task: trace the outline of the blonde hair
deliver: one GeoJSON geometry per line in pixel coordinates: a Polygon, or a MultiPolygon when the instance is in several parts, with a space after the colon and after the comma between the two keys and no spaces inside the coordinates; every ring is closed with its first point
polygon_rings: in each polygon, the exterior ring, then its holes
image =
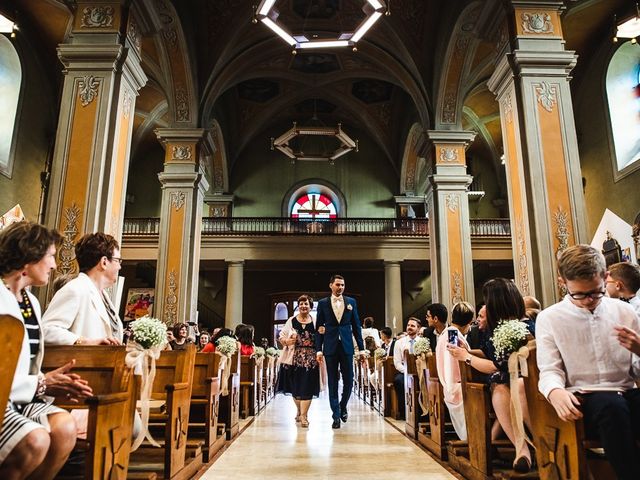
{"type": "Polygon", "coordinates": [[[565,280],[587,280],[599,275],[604,278],[606,271],[606,265],[604,257],[599,251],[589,245],[583,244],[579,244],[568,248],[561,253],[558,262],[558,270],[561,277],[565,280]]]}
{"type": "Polygon", "coordinates": [[[470,303],[466,302],[457,302],[453,307],[451,314],[451,320],[452,324],[463,327],[469,324],[473,319],[475,315],[475,309],[470,303]]]}

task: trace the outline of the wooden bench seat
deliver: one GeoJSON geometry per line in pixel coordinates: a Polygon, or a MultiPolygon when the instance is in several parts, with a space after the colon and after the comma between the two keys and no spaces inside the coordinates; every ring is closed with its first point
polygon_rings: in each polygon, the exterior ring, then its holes
{"type": "MultiPolygon", "coordinates": [[[[228,391],[228,395],[221,395],[219,399],[219,407],[218,418],[220,423],[224,424],[226,433],[227,440],[231,440],[237,436],[239,432],[239,421],[240,381],[240,356],[238,351],[231,357],[230,364],[227,368],[231,369],[228,379],[227,387],[228,391]]],[[[220,361],[220,355],[215,355],[218,361],[220,361]]]]}
{"type": "Polygon", "coordinates": [[[248,418],[250,416],[255,416],[258,410],[257,405],[258,394],[257,371],[255,358],[243,355],[241,358],[240,383],[241,394],[240,411],[240,417],[244,419],[248,418]]]}
{"type": "Polygon", "coordinates": [[[401,412],[399,406],[399,401],[398,396],[395,390],[394,381],[397,371],[394,364],[392,356],[388,356],[383,363],[384,381],[383,386],[384,390],[383,394],[384,410],[384,416],[393,418],[398,421],[401,417],[401,412]]]}
{"type": "Polygon", "coordinates": [[[3,346],[3,360],[0,364],[0,405],[1,409],[0,418],[0,426],[4,418],[5,410],[10,394],[15,373],[23,342],[23,338],[25,329],[23,323],[19,320],[9,315],[0,315],[0,341],[3,346]]]}
{"type": "Polygon", "coordinates": [[[411,354],[405,350],[403,357],[403,361],[405,368],[404,376],[405,398],[405,433],[412,439],[417,440],[420,418],[420,407],[418,403],[419,388],[419,380],[416,363],[415,355],[411,354]]]}

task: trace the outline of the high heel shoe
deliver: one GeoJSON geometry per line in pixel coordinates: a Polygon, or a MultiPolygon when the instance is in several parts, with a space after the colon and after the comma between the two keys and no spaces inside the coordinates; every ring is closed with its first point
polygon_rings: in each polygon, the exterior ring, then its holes
{"type": "Polygon", "coordinates": [[[301,427],[306,428],[307,428],[309,427],[309,423],[306,415],[301,415],[301,421],[300,419],[301,427]]]}
{"type": "Polygon", "coordinates": [[[301,415],[297,415],[295,418],[295,423],[300,423],[301,421],[301,415]]]}
{"type": "Polygon", "coordinates": [[[513,469],[515,472],[522,473],[527,473],[530,471],[531,467],[531,460],[525,456],[521,456],[516,459],[513,463],[513,469]]]}

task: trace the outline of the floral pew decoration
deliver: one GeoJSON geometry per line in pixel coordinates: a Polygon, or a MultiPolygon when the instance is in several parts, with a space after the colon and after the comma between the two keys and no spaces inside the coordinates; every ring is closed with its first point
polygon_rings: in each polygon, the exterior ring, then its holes
{"type": "Polygon", "coordinates": [[[132,336],[127,345],[127,353],[124,361],[128,367],[133,369],[135,375],[141,376],[140,403],[140,411],[142,426],[130,450],[135,451],[146,438],[154,447],[161,447],[152,437],[148,429],[151,393],[156,373],[156,361],[159,357],[166,344],[166,325],[158,319],[143,316],[131,324],[132,336]]]}
{"type": "Polygon", "coordinates": [[[493,334],[492,340],[496,353],[496,358],[501,361],[507,361],[510,381],[510,389],[511,401],[510,406],[511,416],[515,429],[514,434],[516,442],[516,451],[520,450],[525,442],[529,443],[533,448],[533,442],[528,438],[524,426],[522,406],[519,393],[518,382],[520,375],[528,377],[527,359],[529,355],[529,350],[526,345],[530,336],[529,331],[526,324],[519,320],[500,321],[493,334]]]}
{"type": "Polygon", "coordinates": [[[226,397],[229,393],[228,386],[228,382],[231,371],[231,357],[238,351],[238,343],[236,339],[232,337],[225,336],[218,339],[217,342],[215,353],[221,357],[220,362],[220,368],[223,370],[221,382],[221,395],[226,397]]]}
{"type": "Polygon", "coordinates": [[[371,385],[378,389],[383,389],[383,385],[380,384],[380,380],[378,372],[384,368],[383,364],[386,358],[386,351],[380,347],[375,350],[373,355],[375,363],[374,370],[370,376],[370,381],[371,385]]]}
{"type": "Polygon", "coordinates": [[[428,406],[428,400],[429,398],[427,385],[424,373],[427,367],[428,357],[432,356],[432,352],[429,339],[425,337],[418,337],[414,344],[414,353],[416,360],[416,367],[419,378],[419,390],[420,392],[418,398],[419,404],[422,410],[422,415],[426,415],[429,411],[428,406]]]}
{"type": "Polygon", "coordinates": [[[263,364],[266,353],[265,349],[261,347],[254,347],[254,352],[251,356],[255,359],[256,366],[258,370],[264,369],[263,368],[263,364]]]}

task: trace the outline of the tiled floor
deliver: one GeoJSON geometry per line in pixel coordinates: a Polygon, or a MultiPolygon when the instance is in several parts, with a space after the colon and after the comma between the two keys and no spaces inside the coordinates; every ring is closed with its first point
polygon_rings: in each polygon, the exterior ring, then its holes
{"type": "Polygon", "coordinates": [[[349,421],[338,430],[331,429],[331,415],[327,397],[322,397],[313,401],[309,415],[310,428],[302,428],[294,422],[295,408],[291,398],[279,394],[201,478],[206,479],[312,479],[328,478],[337,479],[358,476],[388,480],[415,477],[442,480],[455,478],[427,454],[356,398],[352,398],[349,408],[349,421]]]}

